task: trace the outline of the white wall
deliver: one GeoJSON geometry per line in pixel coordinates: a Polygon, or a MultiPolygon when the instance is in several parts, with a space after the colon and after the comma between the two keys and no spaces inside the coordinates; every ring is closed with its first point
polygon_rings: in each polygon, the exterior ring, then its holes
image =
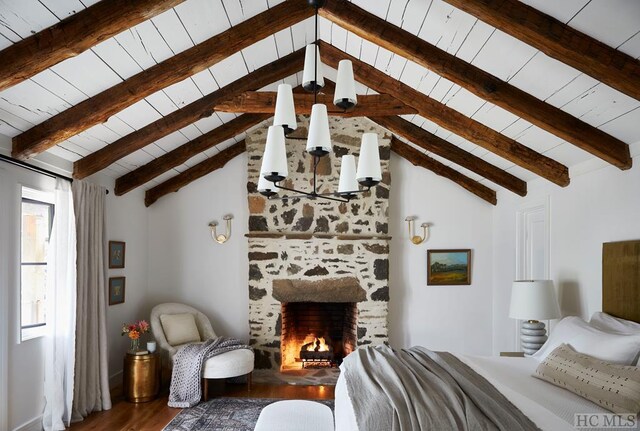
{"type": "Polygon", "coordinates": [[[572,172],[571,183],[567,188],[561,188],[541,180],[529,182],[529,192],[527,198],[519,198],[505,192],[498,195],[499,206],[494,210],[493,229],[494,255],[494,317],[494,352],[513,350],[517,334],[517,325],[508,315],[511,284],[515,276],[516,210],[527,201],[550,197],[550,275],[559,291],[559,297],[563,315],[576,315],[588,319],[593,312],[601,310],[602,242],[640,239],[640,157],[635,156],[633,169],[622,171],[610,166],[579,175],[572,172]]]}
{"type": "Polygon", "coordinates": [[[225,167],[190,184],[176,193],[164,197],[148,208],[149,226],[149,280],[150,294],[149,301],[152,305],[165,302],[181,302],[198,308],[210,318],[215,331],[221,335],[247,339],[249,333],[248,320],[248,253],[246,233],[248,229],[246,154],[242,154],[229,162],[225,167]],[[222,216],[229,213],[233,215],[231,239],[222,246],[211,239],[208,223],[217,219],[223,234],[225,227],[222,216]]]}
{"type": "Polygon", "coordinates": [[[491,354],[492,332],[492,240],[491,231],[493,206],[476,197],[452,182],[413,165],[392,153],[391,163],[390,232],[392,236],[390,258],[390,343],[396,347],[422,345],[434,350],[444,350],[472,354],[491,354]],[[472,249],[472,284],[468,286],[427,286],[427,249],[456,249],[472,249]],[[417,246],[410,242],[406,216],[417,216],[415,233],[421,235],[420,223],[427,222],[431,224],[429,238],[422,244],[417,246]]]}

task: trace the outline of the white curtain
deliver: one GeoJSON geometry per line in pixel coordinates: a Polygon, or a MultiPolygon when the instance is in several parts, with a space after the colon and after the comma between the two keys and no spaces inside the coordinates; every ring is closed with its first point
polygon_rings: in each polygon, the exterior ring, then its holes
{"type": "Polygon", "coordinates": [[[105,252],[107,247],[105,220],[106,188],[90,183],[76,180],[72,183],[72,188],[76,222],[77,246],[77,308],[74,394],[73,403],[73,420],[81,420],[92,412],[111,409],[109,387],[106,320],[107,302],[107,293],[106,273],[107,261],[105,252]]]}
{"type": "Polygon", "coordinates": [[[48,255],[47,276],[47,334],[44,341],[45,347],[45,407],[43,417],[43,427],[45,431],[62,430],[70,424],[72,407],[75,356],[76,304],[76,234],[74,212],[70,184],[65,180],[58,179],[55,192],[55,211],[48,255]]]}

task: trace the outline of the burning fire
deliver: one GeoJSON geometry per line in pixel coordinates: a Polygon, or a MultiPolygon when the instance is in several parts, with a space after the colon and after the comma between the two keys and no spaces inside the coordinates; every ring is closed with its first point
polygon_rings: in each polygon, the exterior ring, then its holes
{"type": "Polygon", "coordinates": [[[330,350],[328,345],[327,345],[324,337],[317,338],[317,336],[313,341],[307,344],[307,346],[306,350],[309,351],[323,352],[328,351],[330,350]]]}

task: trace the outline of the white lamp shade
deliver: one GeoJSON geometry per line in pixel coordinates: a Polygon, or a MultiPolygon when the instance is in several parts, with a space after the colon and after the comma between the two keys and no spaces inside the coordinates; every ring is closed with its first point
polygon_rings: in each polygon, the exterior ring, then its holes
{"type": "Polygon", "coordinates": [[[308,91],[313,91],[318,90],[324,87],[323,67],[320,58],[319,47],[315,44],[310,44],[306,46],[303,74],[303,79],[302,84],[304,89],[308,91]],[[317,68],[317,75],[314,71],[314,64],[317,68]],[[313,86],[317,79],[317,85],[313,86]]]}
{"type": "Polygon", "coordinates": [[[362,139],[356,175],[357,182],[365,181],[368,177],[374,181],[378,182],[382,179],[377,134],[373,133],[363,133],[362,139]]]}
{"type": "Polygon", "coordinates": [[[326,105],[322,104],[314,104],[312,107],[309,128],[307,144],[306,150],[311,153],[319,148],[324,152],[331,152],[332,148],[328,117],[326,105]]]}
{"type": "Polygon", "coordinates": [[[263,176],[271,176],[275,175],[283,178],[287,178],[288,172],[285,141],[284,129],[280,126],[269,126],[268,131],[261,169],[260,174],[263,176]]]}
{"type": "Polygon", "coordinates": [[[356,168],[355,157],[352,155],[343,155],[341,161],[341,166],[339,182],[338,194],[347,194],[358,191],[359,187],[358,183],[356,179],[356,168]]]}
{"type": "Polygon", "coordinates": [[[556,293],[552,280],[538,280],[536,281],[514,281],[512,288],[509,315],[511,318],[527,320],[543,320],[559,318],[561,315],[556,293]]]}
{"type": "Polygon", "coordinates": [[[277,189],[275,189],[274,184],[266,179],[261,175],[260,174],[257,188],[258,192],[262,193],[269,192],[277,192],[277,189]]]}
{"type": "Polygon", "coordinates": [[[291,85],[287,84],[279,84],[277,94],[273,126],[284,126],[286,133],[297,128],[297,121],[295,111],[293,94],[291,85]]]}
{"type": "Polygon", "coordinates": [[[357,103],[357,99],[352,64],[350,60],[341,60],[339,63],[338,68],[336,84],[334,95],[334,104],[344,109],[347,109],[356,105],[357,103]]]}

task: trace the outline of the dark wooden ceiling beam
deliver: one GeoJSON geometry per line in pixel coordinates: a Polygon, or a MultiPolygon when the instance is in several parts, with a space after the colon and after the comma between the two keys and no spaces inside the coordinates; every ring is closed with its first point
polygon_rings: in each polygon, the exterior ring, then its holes
{"type": "Polygon", "coordinates": [[[0,51],[0,91],[17,84],[69,58],[76,56],[97,44],[121,32],[155,16],[183,2],[184,0],[103,0],[87,8],[66,18],[58,23],[20,41],[0,51]]]}
{"type": "Polygon", "coordinates": [[[268,10],[244,21],[233,27],[148,69],[141,72],[110,88],[56,115],[13,138],[13,156],[22,159],[30,157],[42,152],[62,141],[100,123],[107,121],[109,117],[155,92],[185,79],[211,66],[262,39],[312,16],[314,10],[304,2],[297,0],[288,0],[268,10]]]}
{"type": "Polygon", "coordinates": [[[369,117],[372,121],[426,150],[431,152],[473,172],[521,196],[525,196],[527,192],[527,183],[513,175],[477,157],[446,141],[410,122],[399,117],[369,117]]]}
{"type": "Polygon", "coordinates": [[[393,25],[345,0],[328,0],[325,6],[318,10],[321,16],[365,39],[429,69],[463,87],[478,96],[501,107],[545,130],[608,162],[621,169],[629,169],[632,164],[628,145],[621,141],[553,106],[546,103],[484,71],[406,31],[393,25]]]}
{"type": "Polygon", "coordinates": [[[497,205],[497,199],[496,192],[488,187],[464,175],[452,168],[430,157],[409,145],[401,141],[394,136],[391,141],[391,150],[414,165],[427,169],[442,177],[449,179],[470,192],[493,205],[497,205]]]}
{"type": "Polygon", "coordinates": [[[524,145],[519,143],[443,104],[385,74],[374,67],[363,62],[326,43],[321,43],[321,54],[323,62],[332,67],[337,67],[338,62],[342,59],[348,59],[352,61],[355,79],[379,93],[386,93],[417,109],[418,114],[430,120],[448,130],[560,186],[566,186],[570,183],[568,168],[562,164],[531,149],[524,145]]]}
{"type": "Polygon", "coordinates": [[[236,94],[249,90],[258,89],[294,74],[302,70],[304,61],[304,48],[268,64],[214,92],[209,94],[126,136],[75,162],[73,176],[77,179],[82,179],[107,167],[118,160],[148,145],[169,134],[179,130],[201,119],[212,115],[216,104],[236,94]]]}
{"type": "Polygon", "coordinates": [[[242,115],[183,145],[128,173],[116,179],[115,188],[115,195],[120,196],[140,186],[175,167],[179,166],[198,154],[240,134],[270,117],[268,114],[248,114],[242,115]]]}
{"type": "Polygon", "coordinates": [[[444,0],[449,4],[474,16],[492,26],[538,49],[548,55],[640,101],[640,61],[595,39],[528,5],[517,0],[444,0]]]}
{"type": "MultiPolygon", "coordinates": [[[[326,104],[329,115],[345,117],[401,115],[416,114],[417,110],[404,104],[393,97],[384,94],[370,95],[358,95],[358,102],[355,107],[346,111],[334,105],[332,94],[318,94],[317,103],[326,104]]],[[[273,92],[265,92],[247,91],[228,100],[223,101],[215,106],[215,111],[238,113],[274,113],[277,93],[273,92]]],[[[314,94],[306,94],[294,93],[294,101],[296,114],[310,114],[314,101],[314,94]]]]}
{"type": "Polygon", "coordinates": [[[183,172],[150,189],[145,192],[145,205],[148,207],[162,197],[168,194],[179,190],[194,181],[208,174],[225,166],[226,163],[245,151],[247,143],[243,140],[223,150],[219,153],[204,161],[197,164],[183,172]]]}

